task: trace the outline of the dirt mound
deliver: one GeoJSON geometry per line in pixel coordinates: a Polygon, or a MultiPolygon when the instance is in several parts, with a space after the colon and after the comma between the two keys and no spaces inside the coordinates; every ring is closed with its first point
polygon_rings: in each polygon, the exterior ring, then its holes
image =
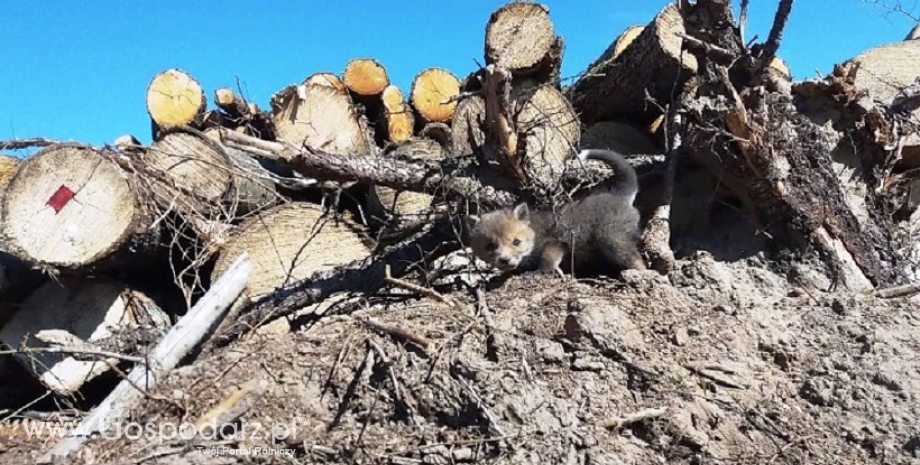
{"type": "MultiPolygon", "coordinates": [[[[155,424],[240,419],[250,429],[213,440],[94,440],[84,456],[94,462],[195,463],[260,462],[297,463],[553,463],[576,464],[724,463],[760,464],[771,463],[910,463],[920,456],[918,330],[914,304],[907,300],[836,294],[793,287],[787,278],[765,268],[754,258],[727,265],[701,253],[685,260],[668,277],[649,272],[628,272],[622,281],[563,281],[556,277],[516,276],[475,297],[461,290],[448,295],[457,305],[392,295],[351,315],[328,315],[289,334],[261,333],[199,358],[196,362],[172,373],[133,418],[155,424]],[[207,455],[218,447],[291,449],[295,457],[207,455]],[[370,329],[366,319],[400,328],[434,342],[428,348],[370,329]],[[272,424],[292,427],[276,431],[275,446],[268,433],[272,424]]],[[[29,460],[41,447],[10,446],[6,457],[29,460]]]]}

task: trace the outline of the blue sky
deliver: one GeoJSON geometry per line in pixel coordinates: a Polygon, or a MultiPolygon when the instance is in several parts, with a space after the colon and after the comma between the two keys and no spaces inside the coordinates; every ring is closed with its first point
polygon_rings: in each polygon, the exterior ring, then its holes
{"type": "MultiPolygon", "coordinates": [[[[189,71],[204,87],[210,100],[216,87],[241,85],[247,98],[266,109],[271,94],[318,71],[341,72],[351,57],[375,57],[388,68],[392,81],[407,92],[415,73],[429,66],[445,67],[462,78],[482,61],[484,29],[490,13],[505,1],[469,0],[457,2],[387,1],[342,2],[214,1],[24,1],[0,0],[0,139],[42,137],[102,144],[129,132],[147,144],[150,140],[150,125],[145,106],[145,91],[150,79],[159,71],[175,67],[189,71]]],[[[795,79],[814,77],[817,69],[826,74],[834,65],[870,47],[903,39],[914,23],[903,15],[887,14],[879,7],[860,0],[800,0],[795,3],[779,55],[788,61],[795,79]]],[[[647,23],[667,1],[586,0],[546,1],[557,32],[567,41],[562,74],[569,77],[583,70],[627,26],[647,23]]],[[[763,40],[769,31],[777,0],[751,0],[747,39],[756,34],[763,40]]]]}

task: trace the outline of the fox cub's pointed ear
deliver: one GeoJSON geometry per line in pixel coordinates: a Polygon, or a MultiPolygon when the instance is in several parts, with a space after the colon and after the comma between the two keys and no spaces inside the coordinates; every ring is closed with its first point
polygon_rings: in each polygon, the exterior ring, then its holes
{"type": "Polygon", "coordinates": [[[529,217],[529,211],[528,207],[526,203],[522,203],[515,206],[512,212],[515,217],[520,220],[527,220],[529,217]]]}

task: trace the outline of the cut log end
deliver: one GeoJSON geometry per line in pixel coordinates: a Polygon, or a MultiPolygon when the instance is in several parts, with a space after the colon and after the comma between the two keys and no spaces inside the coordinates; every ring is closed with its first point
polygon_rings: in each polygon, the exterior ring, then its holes
{"type": "Polygon", "coordinates": [[[348,90],[340,78],[334,74],[326,72],[319,73],[315,73],[304,80],[303,85],[320,85],[332,87],[343,93],[348,90]]]}
{"type": "Polygon", "coordinates": [[[442,122],[449,121],[455,112],[457,104],[456,99],[460,92],[460,80],[453,74],[446,70],[439,68],[429,68],[417,75],[413,83],[411,96],[413,105],[422,117],[429,122],[442,122]]]}
{"type": "Polygon", "coordinates": [[[156,75],[148,87],[147,94],[147,110],[154,123],[162,128],[167,128],[190,123],[201,113],[205,110],[206,100],[202,87],[192,76],[178,69],[170,69],[156,75]]]}
{"type": "Polygon", "coordinates": [[[542,4],[526,1],[516,1],[507,4],[495,11],[491,16],[486,29],[485,52],[487,64],[494,64],[515,72],[524,72],[538,65],[550,51],[555,39],[553,24],[550,20],[548,8],[542,4]]]}
{"type": "Polygon", "coordinates": [[[370,250],[357,233],[357,225],[347,219],[338,219],[324,215],[320,207],[299,203],[291,203],[272,208],[244,222],[220,255],[215,266],[212,279],[221,275],[240,253],[247,253],[252,265],[252,273],[245,293],[251,298],[257,298],[285,285],[307,277],[317,272],[325,271],[370,256],[370,250]]]}
{"type": "Polygon", "coordinates": [[[580,146],[581,127],[577,115],[563,95],[553,87],[547,85],[530,86],[522,86],[515,89],[517,107],[515,125],[518,131],[519,144],[525,152],[522,156],[522,168],[530,184],[546,189],[555,189],[564,170],[565,161],[574,154],[574,149],[580,146]]]}
{"type": "Polygon", "coordinates": [[[397,143],[407,141],[412,137],[415,123],[415,119],[412,110],[405,101],[402,91],[396,85],[389,85],[384,90],[381,97],[383,116],[380,121],[389,141],[397,143]]]}
{"type": "Polygon", "coordinates": [[[85,267],[112,253],[128,240],[135,231],[141,207],[123,172],[100,152],[89,148],[67,147],[51,147],[38,153],[22,163],[16,174],[9,182],[2,200],[2,229],[11,250],[22,260],[31,264],[73,269],[85,267]]]}
{"type": "Polygon", "coordinates": [[[357,95],[366,96],[379,95],[389,84],[389,79],[385,68],[376,60],[364,58],[350,60],[343,74],[343,81],[345,86],[357,95]]]}
{"type": "Polygon", "coordinates": [[[614,60],[622,54],[626,49],[640,34],[645,29],[645,25],[635,25],[630,27],[629,27],[620,34],[615,41],[613,49],[613,54],[610,58],[614,60]]]}
{"type": "Polygon", "coordinates": [[[15,174],[17,169],[21,163],[23,159],[10,155],[0,154],[0,189],[6,186],[15,174]]]}
{"type": "Polygon", "coordinates": [[[362,155],[370,153],[372,143],[365,118],[357,111],[349,95],[338,91],[334,87],[322,85],[302,85],[288,87],[273,96],[271,102],[275,134],[278,139],[296,147],[306,146],[312,149],[334,154],[349,155],[362,155]]]}

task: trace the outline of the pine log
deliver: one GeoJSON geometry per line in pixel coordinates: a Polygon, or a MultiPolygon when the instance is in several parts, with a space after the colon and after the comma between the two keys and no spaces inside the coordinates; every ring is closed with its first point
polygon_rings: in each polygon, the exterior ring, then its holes
{"type": "Polygon", "coordinates": [[[443,122],[450,121],[455,111],[457,104],[456,99],[460,92],[460,81],[455,75],[446,70],[439,68],[428,68],[417,75],[413,81],[411,94],[412,104],[426,122],[443,122]]]}
{"type": "MultiPolygon", "coordinates": [[[[904,88],[914,84],[920,74],[920,40],[908,40],[871,49],[844,63],[845,69],[856,71],[853,83],[857,89],[866,92],[871,99],[884,105],[890,105],[904,88]]],[[[901,156],[903,168],[910,169],[920,167],[920,134],[915,133],[907,135],[902,141],[903,145],[901,156]]],[[[914,120],[920,119],[920,109],[915,109],[911,114],[914,120]]]]}
{"type": "Polygon", "coordinates": [[[360,96],[372,96],[379,95],[390,83],[386,70],[380,63],[375,60],[367,58],[357,58],[350,61],[347,65],[343,73],[343,83],[349,90],[360,96]]]}
{"type": "Polygon", "coordinates": [[[202,87],[192,76],[178,69],[169,69],[156,75],[148,86],[147,93],[147,110],[152,120],[158,128],[166,129],[177,126],[189,124],[205,110],[207,102],[202,87]]]}
{"type": "Polygon", "coordinates": [[[291,203],[278,206],[256,215],[242,223],[220,254],[213,271],[213,278],[220,276],[231,264],[238,255],[245,252],[250,259],[252,267],[252,275],[247,285],[246,296],[256,298],[317,272],[329,270],[341,265],[369,257],[371,247],[359,237],[360,227],[349,218],[335,218],[331,215],[325,215],[320,207],[305,203],[291,203]]]}
{"type": "Polygon", "coordinates": [[[323,72],[312,74],[301,83],[304,85],[323,85],[335,88],[339,91],[345,93],[348,91],[341,79],[333,73],[323,72]]]}
{"type": "Polygon", "coordinates": [[[51,146],[25,160],[9,182],[0,207],[0,215],[4,220],[0,226],[6,247],[11,254],[30,265],[45,269],[75,270],[110,266],[124,255],[134,255],[130,261],[139,262],[135,255],[150,250],[157,244],[158,234],[149,228],[152,220],[147,202],[131,180],[111,159],[114,154],[88,147],[68,146],[51,146]]]}
{"type": "MultiPolygon", "coordinates": [[[[71,277],[58,282],[50,281],[31,294],[10,317],[0,330],[0,341],[11,347],[16,348],[23,344],[28,348],[40,348],[49,346],[34,337],[42,330],[60,330],[65,331],[90,344],[105,342],[112,352],[122,352],[121,346],[128,346],[128,341],[118,342],[131,334],[125,334],[119,337],[118,332],[138,327],[159,332],[167,330],[170,325],[170,317],[147,296],[118,282],[105,279],[79,279],[71,277]]],[[[17,353],[16,358],[24,367],[35,375],[50,389],[62,395],[72,394],[88,381],[110,370],[110,366],[98,357],[88,361],[80,360],[72,354],[56,353],[17,353]]],[[[117,359],[108,358],[109,363],[118,363],[117,359]]]]}
{"type": "Polygon", "coordinates": [[[616,60],[625,50],[641,33],[645,29],[645,25],[635,25],[627,28],[615,40],[612,47],[612,55],[608,58],[616,60]]]}
{"type": "Polygon", "coordinates": [[[549,17],[549,9],[545,5],[528,1],[514,1],[504,5],[492,13],[486,27],[485,48],[486,65],[492,64],[510,71],[515,77],[540,75],[541,81],[547,82],[558,66],[562,56],[562,40],[555,35],[553,25],[549,17]]]}
{"type": "Polygon", "coordinates": [[[242,97],[238,95],[231,89],[226,87],[222,87],[215,90],[214,100],[216,105],[230,117],[235,119],[244,120],[252,119],[253,115],[250,111],[251,109],[248,103],[242,97]]]}
{"type": "Polygon", "coordinates": [[[271,100],[272,114],[276,136],[279,140],[296,147],[304,147],[340,155],[365,155],[371,153],[373,144],[365,118],[357,111],[349,95],[338,92],[335,88],[322,85],[290,86],[274,95],[271,100]]]}
{"type": "Polygon", "coordinates": [[[623,118],[643,126],[652,123],[661,113],[657,107],[646,102],[646,93],[663,106],[669,102],[673,92],[679,92],[686,80],[696,72],[697,60],[692,54],[682,53],[681,38],[677,35],[686,33],[680,12],[673,2],[667,5],[618,56],[610,49],[616,49],[616,41],[598,60],[591,64],[575,84],[567,89],[567,93],[582,122],[589,126],[599,121],[623,118]]]}
{"type": "MultiPolygon", "coordinates": [[[[379,222],[384,222],[393,216],[412,217],[428,213],[431,209],[435,197],[429,194],[395,189],[383,186],[371,186],[368,194],[367,209],[372,221],[379,222]]],[[[416,160],[438,162],[445,157],[444,149],[437,141],[422,138],[406,141],[394,149],[388,156],[403,160],[416,160]]]]}
{"type": "Polygon", "coordinates": [[[275,203],[276,196],[273,184],[254,160],[234,152],[225,151],[220,145],[201,133],[190,129],[176,129],[165,134],[146,151],[141,159],[152,171],[151,186],[161,205],[176,205],[180,212],[202,214],[207,220],[217,217],[230,218],[248,213],[275,203]]]}
{"type": "Polygon", "coordinates": [[[396,85],[389,85],[384,90],[381,96],[382,105],[381,116],[378,120],[379,129],[378,133],[385,135],[388,141],[396,143],[400,143],[409,140],[412,136],[415,124],[415,119],[411,108],[406,102],[402,92],[396,85]]]}
{"type": "Polygon", "coordinates": [[[616,151],[625,155],[646,154],[653,154],[661,152],[649,136],[628,123],[623,122],[605,121],[596,123],[586,130],[581,138],[581,148],[603,149],[616,151]]]}
{"type": "Polygon", "coordinates": [[[519,154],[520,166],[524,174],[528,185],[548,191],[557,189],[565,169],[565,164],[575,153],[580,144],[581,129],[577,114],[562,93],[549,85],[529,86],[525,84],[514,89],[515,120],[514,124],[518,133],[519,149],[524,152],[519,154]]]}

